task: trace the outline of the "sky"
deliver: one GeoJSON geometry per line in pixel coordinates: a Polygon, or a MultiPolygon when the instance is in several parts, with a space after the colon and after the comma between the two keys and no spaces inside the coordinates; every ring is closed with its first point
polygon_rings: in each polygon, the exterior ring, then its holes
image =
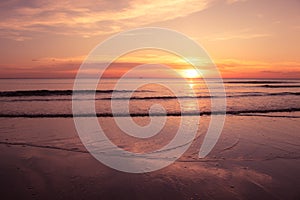
{"type": "MultiPolygon", "coordinates": [[[[171,29],[182,33],[194,40],[204,48],[218,67],[223,78],[300,78],[300,0],[174,0],[170,1],[152,0],[89,0],[2,0],[0,6],[0,78],[74,78],[79,67],[88,54],[95,46],[109,37],[122,31],[144,27],[159,27],[171,29]]],[[[119,76],[130,67],[149,62],[168,64],[180,70],[185,74],[193,74],[183,70],[189,67],[183,64],[171,55],[157,51],[143,51],[124,56],[111,65],[110,72],[106,73],[108,77],[115,77],[119,76]]],[[[147,73],[154,77],[158,74],[151,71],[147,73]]]]}

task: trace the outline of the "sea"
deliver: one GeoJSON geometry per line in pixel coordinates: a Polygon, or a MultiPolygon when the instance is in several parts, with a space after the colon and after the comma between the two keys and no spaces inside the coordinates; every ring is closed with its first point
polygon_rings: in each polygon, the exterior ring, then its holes
{"type": "MultiPolygon", "coordinates": [[[[205,82],[201,79],[182,80],[170,79],[161,79],[153,81],[153,79],[129,79],[122,82],[122,89],[115,89],[117,79],[103,79],[98,83],[96,91],[92,90],[94,82],[88,79],[83,81],[85,90],[73,91],[74,83],[74,79],[0,79],[0,117],[5,118],[42,118],[52,117],[73,118],[72,106],[72,95],[76,92],[76,97],[73,96],[73,101],[79,101],[84,102],[95,101],[95,111],[98,117],[112,117],[112,105],[118,107],[114,109],[115,115],[121,115],[125,112],[124,103],[129,101],[129,112],[131,116],[149,116],[149,110],[153,104],[159,104],[164,108],[163,112],[170,116],[191,115],[208,115],[213,114],[211,111],[211,100],[215,98],[218,99],[226,99],[226,113],[229,115],[256,114],[283,113],[300,111],[300,80],[290,79],[224,79],[222,85],[219,82],[212,79],[205,82]],[[132,90],[132,88],[138,84],[141,85],[136,89],[132,90]],[[225,93],[221,90],[220,85],[225,87],[225,93]],[[170,88],[178,88],[175,93],[170,88]],[[210,90],[208,90],[207,84],[210,84],[210,90]]],[[[153,108],[152,114],[160,116],[162,110],[153,108]]],[[[82,113],[88,116],[87,109],[82,108],[82,113]]],[[[216,109],[213,112],[218,113],[216,109]]]]}

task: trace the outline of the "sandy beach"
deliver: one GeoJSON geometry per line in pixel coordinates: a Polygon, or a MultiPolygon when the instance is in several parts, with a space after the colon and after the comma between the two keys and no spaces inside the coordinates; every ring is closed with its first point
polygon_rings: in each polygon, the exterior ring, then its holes
{"type": "MultiPolygon", "coordinates": [[[[0,118],[1,124],[0,156],[1,160],[0,171],[1,196],[5,199],[300,199],[300,175],[299,171],[300,161],[300,142],[298,132],[300,128],[300,113],[280,113],[286,117],[273,114],[278,117],[258,116],[227,116],[225,126],[219,141],[211,153],[204,159],[197,158],[198,149],[203,139],[202,134],[210,117],[203,117],[199,130],[199,135],[190,148],[178,161],[167,167],[155,172],[140,174],[132,174],[120,172],[103,165],[89,154],[81,143],[79,138],[76,134],[72,118],[36,119],[21,118],[17,119],[0,118]]],[[[176,122],[176,117],[171,117],[170,121],[176,122]]],[[[102,118],[109,124],[110,118],[102,118]]],[[[122,142],[122,138],[118,142],[122,142]]]]}

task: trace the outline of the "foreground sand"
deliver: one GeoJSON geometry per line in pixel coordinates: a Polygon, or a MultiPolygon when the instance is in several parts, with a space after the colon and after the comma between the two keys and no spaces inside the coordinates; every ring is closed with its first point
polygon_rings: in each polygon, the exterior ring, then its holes
{"type": "MultiPolygon", "coordinates": [[[[101,164],[90,155],[81,144],[75,132],[72,119],[1,119],[0,170],[0,185],[1,199],[300,199],[300,137],[299,133],[300,127],[300,118],[286,118],[300,116],[300,113],[289,114],[284,112],[280,117],[258,116],[228,116],[223,133],[218,143],[208,157],[198,160],[197,155],[201,136],[194,142],[189,150],[180,160],[166,168],[155,172],[143,174],[129,174],[116,171],[101,164]]],[[[199,132],[205,132],[205,121],[209,119],[204,119],[199,132]]],[[[111,119],[102,119],[106,122],[111,119]]],[[[172,119],[176,124],[176,118],[172,119]]]]}

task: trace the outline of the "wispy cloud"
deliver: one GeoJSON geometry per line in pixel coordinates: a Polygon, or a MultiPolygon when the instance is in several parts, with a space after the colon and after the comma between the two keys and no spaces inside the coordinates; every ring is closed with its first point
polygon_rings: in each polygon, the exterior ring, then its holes
{"type": "Polygon", "coordinates": [[[230,4],[238,2],[245,2],[247,0],[226,0],[227,3],[230,4]]]}
{"type": "Polygon", "coordinates": [[[0,2],[0,15],[1,19],[0,24],[0,37],[13,39],[21,41],[33,37],[34,33],[46,33],[68,35],[75,35],[85,37],[89,37],[93,36],[113,33],[125,29],[153,23],[185,16],[190,14],[207,8],[210,4],[212,0],[176,0],[172,1],[150,0],[112,1],[106,0],[98,1],[70,0],[63,1],[57,0],[50,0],[44,1],[30,0],[26,1],[20,0],[14,0],[16,1],[0,2]]]}
{"type": "Polygon", "coordinates": [[[210,41],[223,41],[237,39],[244,40],[260,38],[270,37],[273,35],[269,33],[256,33],[257,31],[253,29],[247,28],[245,29],[239,30],[227,32],[215,35],[210,36],[205,39],[208,39],[210,41]]]}
{"type": "Polygon", "coordinates": [[[212,40],[217,41],[226,40],[239,39],[251,39],[258,38],[269,37],[272,35],[270,34],[245,34],[243,35],[233,35],[229,36],[217,37],[212,40]]]}
{"type": "MultiPolygon", "coordinates": [[[[217,59],[215,62],[224,78],[300,78],[300,62],[269,62],[250,60],[226,59],[217,59]]],[[[4,65],[0,66],[0,78],[74,78],[84,58],[80,56],[81,57],[67,58],[59,58],[49,57],[36,59],[32,59],[32,64],[28,64],[27,66],[9,65],[5,66],[4,65]]],[[[147,61],[151,61],[152,59],[151,54],[149,59],[132,61],[133,60],[123,60],[121,59],[111,64],[108,70],[106,70],[104,76],[107,77],[119,77],[126,72],[134,67],[141,65],[147,61]]],[[[168,77],[168,74],[160,73],[162,74],[157,75],[157,71],[150,69],[146,72],[137,73],[137,76],[144,74],[149,77],[155,77],[159,76],[164,77],[168,77]]],[[[159,63],[161,64],[165,64],[179,70],[181,69],[185,69],[189,66],[182,63],[159,63]]],[[[93,66],[92,65],[85,75],[87,77],[94,76],[93,66]]]]}
{"type": "Polygon", "coordinates": [[[224,77],[247,78],[277,78],[281,77],[282,78],[300,78],[300,62],[267,62],[251,60],[226,59],[220,59],[215,62],[222,73],[224,77]]]}
{"type": "Polygon", "coordinates": [[[267,62],[251,60],[247,60],[229,59],[219,59],[215,62],[222,66],[229,67],[233,67],[241,66],[245,68],[258,69],[256,68],[274,67],[284,67],[295,68],[299,68],[300,70],[300,63],[291,61],[289,62],[267,62]]]}

